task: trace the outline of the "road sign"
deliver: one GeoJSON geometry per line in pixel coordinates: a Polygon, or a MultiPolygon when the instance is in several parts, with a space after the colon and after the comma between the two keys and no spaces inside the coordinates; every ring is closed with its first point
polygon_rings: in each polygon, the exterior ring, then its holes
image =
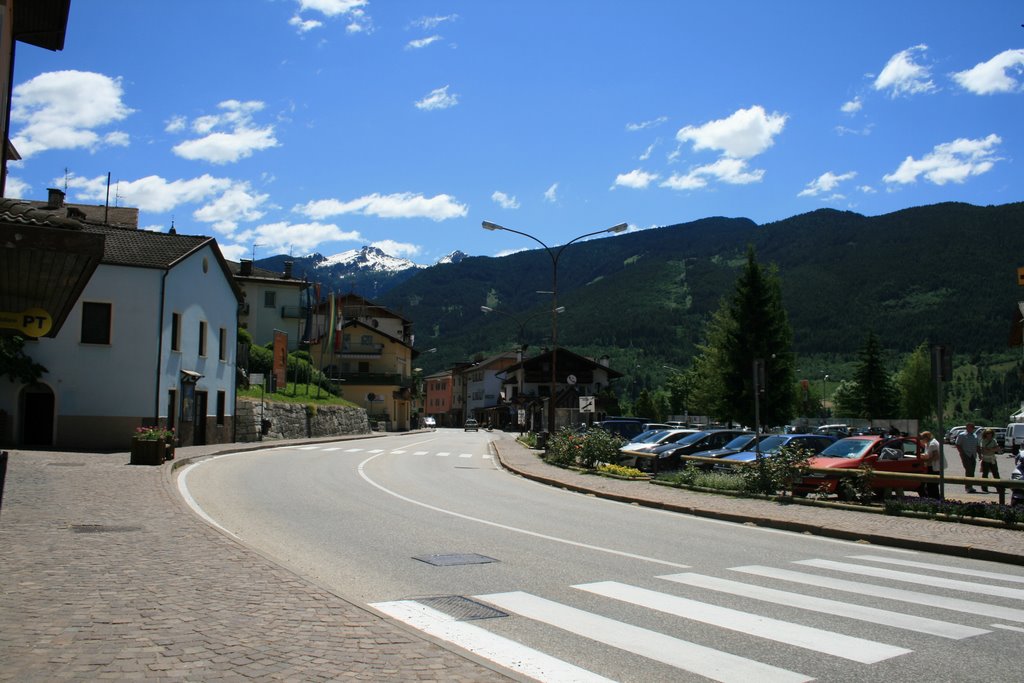
{"type": "Polygon", "coordinates": [[[20,312],[0,312],[0,328],[19,330],[28,337],[43,337],[52,329],[53,319],[46,311],[40,308],[31,308],[20,312]]]}
{"type": "Polygon", "coordinates": [[[593,413],[596,409],[596,405],[595,397],[591,396],[581,396],[579,399],[579,412],[593,413]]]}

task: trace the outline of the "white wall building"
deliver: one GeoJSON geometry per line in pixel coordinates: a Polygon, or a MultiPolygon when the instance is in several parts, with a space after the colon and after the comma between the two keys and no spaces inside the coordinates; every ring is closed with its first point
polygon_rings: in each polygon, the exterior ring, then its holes
{"type": "Polygon", "coordinates": [[[176,427],[179,446],[233,441],[237,320],[240,293],[213,238],[163,233],[85,223],[85,230],[105,235],[104,257],[57,336],[26,342],[24,352],[48,371],[31,387],[0,377],[0,411],[6,412],[4,441],[20,446],[81,450],[128,451],[133,430],[146,423],[176,427]]]}

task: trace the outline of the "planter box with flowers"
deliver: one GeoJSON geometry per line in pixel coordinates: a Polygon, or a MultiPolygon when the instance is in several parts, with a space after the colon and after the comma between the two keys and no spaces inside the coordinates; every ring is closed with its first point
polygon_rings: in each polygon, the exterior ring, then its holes
{"type": "Polygon", "coordinates": [[[158,427],[138,427],[132,438],[131,447],[131,464],[138,465],[161,465],[165,459],[172,459],[174,455],[174,430],[158,427]]]}

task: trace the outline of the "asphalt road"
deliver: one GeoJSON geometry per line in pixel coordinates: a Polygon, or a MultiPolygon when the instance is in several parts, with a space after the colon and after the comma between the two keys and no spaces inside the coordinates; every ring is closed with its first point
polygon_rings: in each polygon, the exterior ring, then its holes
{"type": "Polygon", "coordinates": [[[212,458],[184,469],[179,486],[200,513],[247,544],[340,595],[535,679],[649,681],[704,680],[832,681],[1021,680],[1015,654],[1024,630],[1024,568],[888,549],[702,519],[606,501],[537,484],[502,471],[491,458],[490,433],[438,432],[276,449],[212,458]]]}

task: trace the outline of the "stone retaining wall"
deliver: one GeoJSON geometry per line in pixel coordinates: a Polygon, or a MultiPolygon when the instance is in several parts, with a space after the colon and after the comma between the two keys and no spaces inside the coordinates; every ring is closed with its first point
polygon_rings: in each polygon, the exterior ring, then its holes
{"type": "Polygon", "coordinates": [[[307,405],[298,403],[263,402],[262,413],[260,401],[239,397],[236,408],[236,429],[235,440],[239,442],[252,442],[260,440],[261,420],[269,420],[269,428],[263,439],[288,439],[371,433],[365,409],[355,407],[307,405]]]}

